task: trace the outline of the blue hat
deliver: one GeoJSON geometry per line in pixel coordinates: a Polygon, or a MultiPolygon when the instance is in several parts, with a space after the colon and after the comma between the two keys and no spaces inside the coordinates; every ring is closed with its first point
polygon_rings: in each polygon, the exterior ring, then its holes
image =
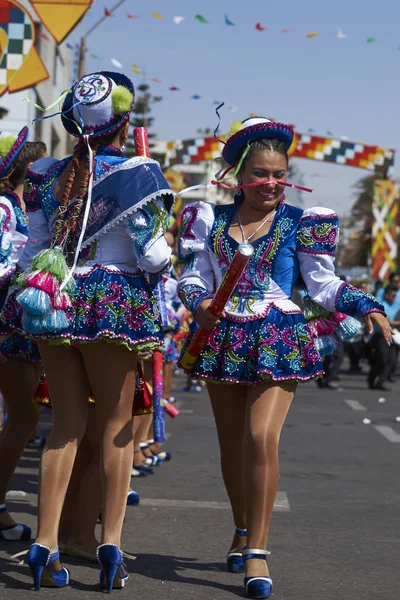
{"type": "Polygon", "coordinates": [[[15,159],[27,141],[29,132],[28,127],[25,126],[19,133],[17,137],[16,137],[6,132],[0,132],[0,179],[6,176],[15,159]]]}
{"type": "Polygon", "coordinates": [[[132,81],[123,74],[105,71],[83,76],[74,86],[71,91],[65,98],[61,116],[64,127],[70,134],[76,137],[82,137],[82,135],[89,135],[91,139],[103,137],[118,131],[128,119],[134,103],[134,87],[132,81]]]}
{"type": "Polygon", "coordinates": [[[223,158],[229,165],[234,166],[237,164],[243,151],[246,147],[248,143],[256,140],[267,139],[277,139],[283,143],[288,151],[293,141],[294,133],[291,127],[288,125],[272,121],[262,117],[252,117],[243,121],[240,128],[227,139],[223,151],[223,158]]]}

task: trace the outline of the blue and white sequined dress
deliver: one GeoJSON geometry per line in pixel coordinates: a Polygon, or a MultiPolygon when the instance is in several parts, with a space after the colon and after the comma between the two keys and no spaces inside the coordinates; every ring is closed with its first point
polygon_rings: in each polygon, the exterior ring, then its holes
{"type": "MultiPolygon", "coordinates": [[[[74,274],[75,290],[71,295],[72,307],[66,311],[69,324],[67,330],[54,334],[49,332],[34,335],[34,339],[50,339],[57,343],[93,342],[102,339],[117,342],[136,350],[149,350],[163,343],[163,329],[156,297],[148,275],[161,272],[169,263],[170,251],[164,235],[167,225],[168,215],[173,199],[158,164],[150,159],[139,158],[125,159],[117,149],[101,147],[96,156],[96,174],[88,223],[77,268],[74,274]]],[[[42,159],[33,165],[29,177],[30,187],[26,200],[30,222],[28,246],[23,267],[29,265],[31,259],[38,251],[49,247],[59,205],[53,193],[56,182],[69,160],[42,159]]],[[[2,316],[16,329],[22,330],[21,309],[13,292],[7,300],[2,316]]],[[[68,210],[73,209],[73,199],[68,210]]]]}
{"type": "MultiPolygon", "coordinates": [[[[16,272],[18,264],[24,252],[28,238],[28,221],[20,205],[20,200],[13,192],[0,197],[0,311],[4,306],[11,282],[16,272]]],[[[7,340],[0,345],[0,354],[7,357],[22,358],[38,361],[40,358],[36,344],[24,336],[12,331],[9,327],[0,325],[0,335],[10,335],[7,340]]]]}
{"type": "MultiPolygon", "coordinates": [[[[334,273],[334,260],[339,230],[338,218],[332,210],[318,207],[304,210],[288,205],[282,199],[269,232],[253,242],[254,253],[225,309],[225,316],[213,331],[209,341],[192,371],[193,376],[208,380],[252,385],[269,380],[278,381],[292,380],[304,381],[323,375],[323,367],[308,324],[300,308],[290,300],[295,285],[301,275],[312,298],[330,312],[336,311],[360,318],[370,312],[383,312],[383,308],[372,298],[340,280],[334,273]]],[[[213,296],[239,245],[229,234],[230,225],[239,201],[234,204],[221,206],[200,202],[187,207],[183,214],[179,250],[184,267],[178,286],[181,299],[194,316],[201,301],[213,296]]]]}

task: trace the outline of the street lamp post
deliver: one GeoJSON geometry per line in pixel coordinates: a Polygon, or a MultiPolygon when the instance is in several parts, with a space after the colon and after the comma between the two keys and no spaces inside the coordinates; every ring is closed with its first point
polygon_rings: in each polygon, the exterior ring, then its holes
{"type": "MultiPolygon", "coordinates": [[[[81,38],[79,50],[78,67],[78,80],[85,75],[85,58],[87,47],[87,39],[95,29],[97,29],[108,17],[105,13],[98,21],[94,23],[92,27],[87,31],[85,35],[81,38]]],[[[127,1],[125,0],[120,0],[108,11],[112,14],[123,4],[127,1]]]]}

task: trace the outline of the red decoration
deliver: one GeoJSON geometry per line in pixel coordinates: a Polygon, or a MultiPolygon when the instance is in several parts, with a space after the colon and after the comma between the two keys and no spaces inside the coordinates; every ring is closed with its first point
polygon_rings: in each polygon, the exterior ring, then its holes
{"type": "Polygon", "coordinates": [[[175,86],[172,86],[168,89],[171,91],[180,91],[180,90],[179,88],[175,86]]]}
{"type": "Polygon", "coordinates": [[[112,13],[106,8],[104,8],[104,17],[112,17],[112,13]]]}
{"type": "Polygon", "coordinates": [[[127,18],[129,19],[133,19],[140,18],[140,16],[138,15],[133,15],[129,13],[126,13],[127,18]]]}
{"type": "Polygon", "coordinates": [[[266,28],[261,25],[261,23],[257,23],[255,26],[255,29],[259,31],[265,31],[266,28]]]}

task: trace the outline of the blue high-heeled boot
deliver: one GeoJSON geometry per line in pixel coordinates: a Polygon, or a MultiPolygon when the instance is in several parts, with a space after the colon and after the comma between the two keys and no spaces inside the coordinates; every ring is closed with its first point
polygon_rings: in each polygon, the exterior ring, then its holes
{"type": "MultiPolygon", "coordinates": [[[[227,557],[227,561],[228,571],[232,573],[244,573],[245,568],[242,555],[242,551],[237,550],[233,550],[228,552],[227,557]]],[[[242,529],[236,528],[235,534],[239,536],[247,536],[247,529],[242,529]]]]}
{"type": "Polygon", "coordinates": [[[55,571],[50,567],[55,561],[59,560],[60,556],[57,548],[52,553],[51,549],[40,544],[33,544],[30,549],[26,558],[26,562],[29,566],[33,577],[35,590],[40,590],[41,587],[65,587],[69,585],[70,581],[70,573],[68,569],[64,567],[59,571],[55,571]]]}
{"type": "Polygon", "coordinates": [[[98,560],[101,565],[102,569],[100,576],[100,586],[107,589],[105,590],[110,593],[113,589],[121,589],[123,588],[128,577],[128,575],[123,567],[123,558],[120,549],[114,544],[107,543],[97,547],[97,554],[98,560]]]}
{"type": "MultiPolygon", "coordinates": [[[[265,599],[269,598],[272,592],[273,584],[271,577],[267,576],[257,576],[253,577],[245,577],[244,582],[245,592],[247,597],[253,599],[265,599]]],[[[251,559],[264,559],[266,562],[268,553],[266,550],[254,549],[244,549],[242,555],[244,561],[251,559]]]]}

